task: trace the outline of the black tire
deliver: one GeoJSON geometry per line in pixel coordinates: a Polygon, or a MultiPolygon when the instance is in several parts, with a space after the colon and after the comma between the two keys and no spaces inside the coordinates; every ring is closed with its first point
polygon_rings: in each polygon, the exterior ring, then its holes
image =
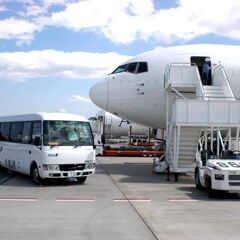
{"type": "Polygon", "coordinates": [[[179,178],[179,173],[174,173],[174,178],[175,182],[178,182],[179,178]]]}
{"type": "Polygon", "coordinates": [[[203,190],[204,188],[201,183],[200,181],[199,170],[197,167],[195,170],[195,181],[196,189],[199,190],[203,190]]]}
{"type": "Polygon", "coordinates": [[[209,177],[207,177],[206,180],[206,185],[209,199],[210,198],[215,198],[216,194],[216,191],[213,189],[212,188],[211,178],[209,177]]]}
{"type": "Polygon", "coordinates": [[[77,180],[78,183],[81,184],[82,184],[86,181],[87,177],[78,177],[77,180]]]}
{"type": "Polygon", "coordinates": [[[35,163],[31,169],[31,172],[32,182],[37,185],[39,185],[43,184],[43,179],[40,177],[37,165],[35,163]]]}
{"type": "Polygon", "coordinates": [[[5,173],[7,173],[8,169],[0,165],[0,172],[5,173]]]}

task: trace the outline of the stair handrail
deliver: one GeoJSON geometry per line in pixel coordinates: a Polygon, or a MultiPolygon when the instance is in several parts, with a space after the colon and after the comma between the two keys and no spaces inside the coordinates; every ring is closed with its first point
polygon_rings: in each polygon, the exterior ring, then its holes
{"type": "Polygon", "coordinates": [[[198,78],[197,84],[197,88],[196,86],[197,92],[197,97],[202,98],[200,99],[204,99],[204,91],[201,78],[198,67],[197,66],[194,62],[193,65],[195,65],[195,69],[197,74],[197,80],[198,78]],[[198,95],[199,92],[201,95],[198,95]],[[200,92],[199,90],[200,87],[200,92]]]}
{"type": "MultiPolygon", "coordinates": [[[[180,83],[184,83],[185,82],[184,79],[185,74],[183,70],[186,69],[191,69],[193,66],[196,70],[197,68],[197,67],[195,63],[185,62],[171,62],[165,66],[164,81],[164,88],[166,88],[171,85],[172,82],[169,82],[171,78],[171,69],[174,67],[182,67],[181,74],[182,75],[178,77],[180,78],[180,83]]],[[[199,75],[197,71],[197,77],[199,80],[199,75]]]]}
{"type": "Polygon", "coordinates": [[[226,84],[228,88],[230,91],[230,96],[231,94],[230,98],[232,98],[236,99],[233,93],[233,91],[229,81],[229,79],[224,68],[220,63],[213,71],[215,72],[219,70],[223,72],[224,78],[226,82],[226,84]]]}
{"type": "Polygon", "coordinates": [[[169,83],[170,75],[170,66],[168,63],[165,67],[164,80],[164,87],[165,89],[168,83],[169,83]]]}
{"type": "Polygon", "coordinates": [[[223,66],[221,67],[223,68],[221,68],[224,74],[225,80],[226,78],[227,85],[230,90],[230,93],[234,99],[236,99],[233,93],[232,87],[231,86],[227,75],[225,70],[223,66]]]}
{"type": "Polygon", "coordinates": [[[173,110],[172,108],[172,113],[170,119],[168,123],[167,135],[166,148],[166,159],[165,157],[166,162],[168,165],[172,164],[173,155],[170,146],[173,135],[173,110]],[[171,161],[169,161],[169,156],[171,157],[171,161]]]}

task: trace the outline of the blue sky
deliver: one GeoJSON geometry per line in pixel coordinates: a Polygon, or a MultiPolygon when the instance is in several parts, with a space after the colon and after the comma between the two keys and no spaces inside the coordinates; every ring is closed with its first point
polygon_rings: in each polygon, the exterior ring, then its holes
{"type": "Polygon", "coordinates": [[[176,45],[200,43],[240,44],[240,0],[234,0],[138,0],[6,0],[0,0],[0,92],[1,96],[0,107],[0,115],[7,115],[43,111],[71,112],[83,115],[87,117],[94,116],[99,110],[90,100],[88,96],[89,89],[106,74],[131,56],[150,50],[160,46],[165,47],[176,45]]]}

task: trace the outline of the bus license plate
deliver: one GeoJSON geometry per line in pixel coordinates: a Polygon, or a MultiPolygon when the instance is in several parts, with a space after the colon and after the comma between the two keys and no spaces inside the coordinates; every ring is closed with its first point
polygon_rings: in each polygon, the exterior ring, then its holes
{"type": "Polygon", "coordinates": [[[75,178],[76,176],[76,172],[69,172],[68,175],[69,178],[75,178]]]}

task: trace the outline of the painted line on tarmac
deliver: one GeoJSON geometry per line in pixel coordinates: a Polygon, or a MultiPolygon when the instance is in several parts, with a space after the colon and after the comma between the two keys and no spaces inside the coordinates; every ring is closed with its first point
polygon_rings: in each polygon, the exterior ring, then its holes
{"type": "Polygon", "coordinates": [[[35,202],[39,200],[36,198],[28,198],[14,197],[0,197],[0,201],[13,201],[17,202],[15,201],[22,202],[35,202]]]}
{"type": "Polygon", "coordinates": [[[118,199],[113,199],[114,202],[151,202],[151,199],[141,198],[126,198],[128,199],[122,198],[123,199],[120,198],[118,199]]]}
{"type": "Polygon", "coordinates": [[[92,198],[86,199],[88,198],[84,199],[86,198],[58,198],[57,197],[56,202],[95,202],[95,199],[90,199],[92,198]]]}
{"type": "Polygon", "coordinates": [[[196,202],[200,200],[198,199],[184,198],[168,198],[168,201],[171,202],[196,202]]]}

